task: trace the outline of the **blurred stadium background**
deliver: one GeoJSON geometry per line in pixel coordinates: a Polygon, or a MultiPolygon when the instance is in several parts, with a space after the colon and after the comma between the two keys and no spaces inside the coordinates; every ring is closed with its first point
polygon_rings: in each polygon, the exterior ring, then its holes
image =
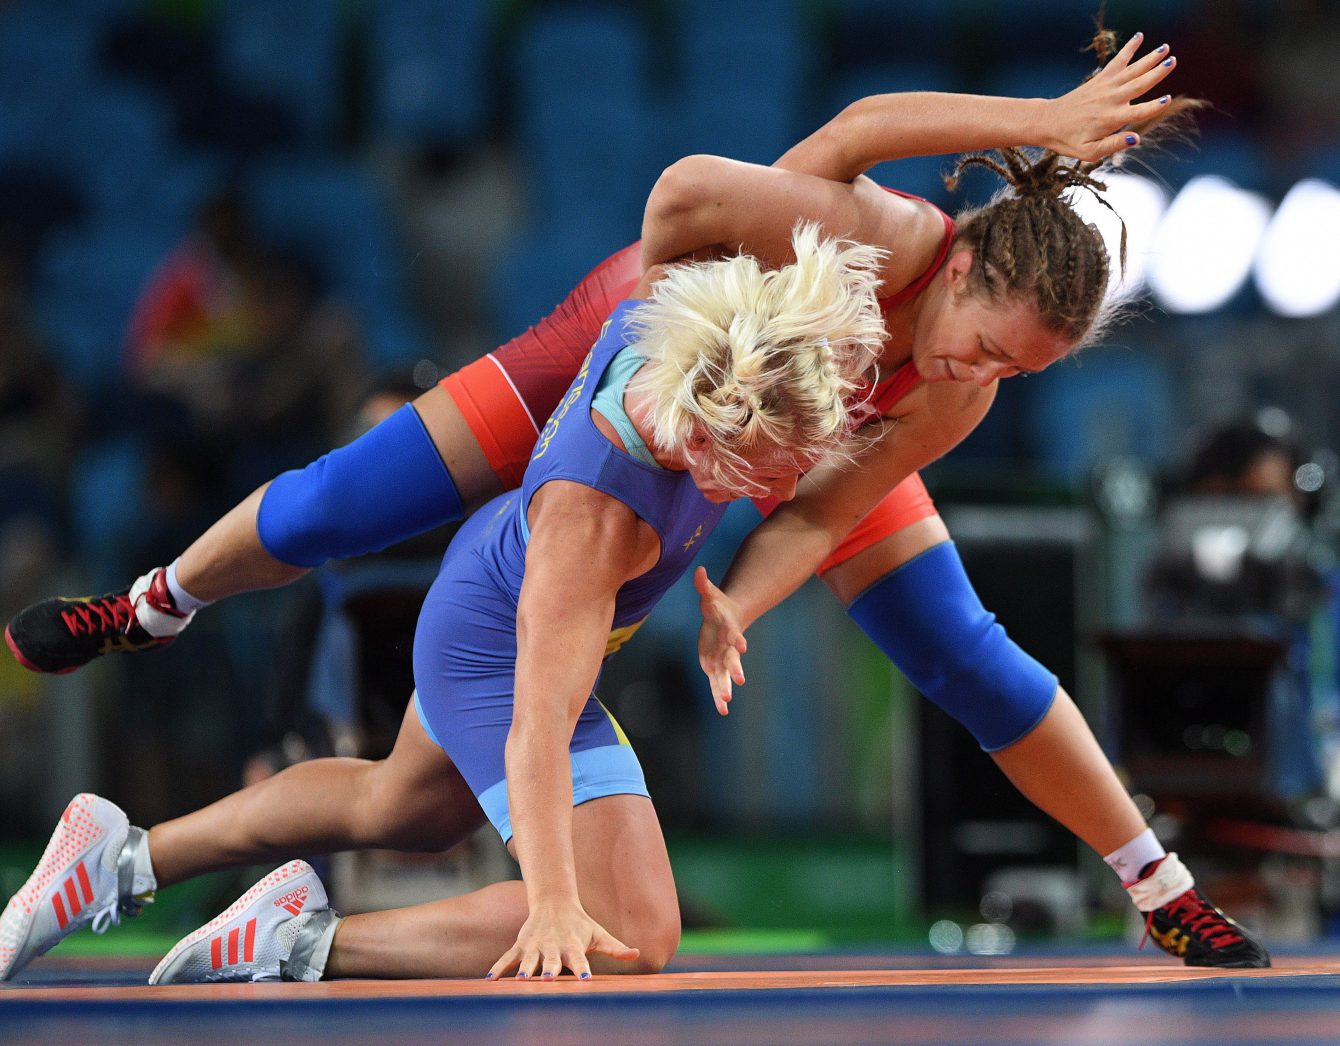
{"type": "MultiPolygon", "coordinates": [[[[768,162],[857,96],[928,88],[1053,97],[1083,78],[1094,9],[1076,0],[651,0],[626,3],[526,0],[14,0],[0,4],[0,607],[5,617],[46,594],[105,591],[176,555],[199,530],[262,481],[348,436],[367,389],[425,387],[542,316],[593,264],[638,235],[642,200],[662,167],[693,151],[768,162]],[[145,351],[140,334],[173,286],[167,275],[220,219],[249,250],[231,276],[262,318],[203,317],[195,349],[172,360],[145,351]]],[[[1218,901],[1282,941],[1340,932],[1332,840],[1340,788],[1334,573],[1340,353],[1340,13],[1330,0],[1110,0],[1108,24],[1171,43],[1180,61],[1171,89],[1212,100],[1198,145],[1126,165],[1110,192],[1131,226],[1132,266],[1122,292],[1138,315],[1110,340],[1032,380],[1007,382],[982,429],[926,477],[988,606],[1076,695],[1168,842],[1192,858],[1218,901]],[[1178,499],[1187,462],[1212,428],[1243,417],[1294,454],[1280,516],[1240,503],[1201,520],[1178,499]],[[1186,554],[1225,600],[1189,604],[1173,626],[1150,607],[1150,563],[1186,554]],[[1243,562],[1267,580],[1247,592],[1243,562]],[[1187,655],[1188,630],[1210,645],[1187,655]]],[[[1124,901],[1098,861],[1028,809],[965,737],[921,701],[814,584],[753,630],[749,684],[721,722],[696,674],[692,589],[677,592],[607,672],[603,692],[638,747],[667,826],[689,926],[761,943],[890,939],[992,951],[1016,934],[1065,937],[1119,933],[1124,901]]],[[[17,889],[69,795],[96,789],[147,825],[235,789],[263,751],[281,761],[315,751],[373,751],[409,692],[404,662],[417,596],[447,533],[398,554],[323,572],[293,589],[239,598],[206,613],[171,650],[46,679],[0,659],[0,886],[17,889]]],[[[238,886],[227,876],[168,893],[139,926],[153,947],[194,926],[238,886]]],[[[886,165],[874,177],[955,210],[993,189],[976,176],[950,197],[939,158],[886,165]]],[[[451,874],[403,865],[345,873],[351,894],[361,881],[443,883],[451,874]]],[[[706,556],[718,576],[752,516],[734,512],[706,556]]]]}

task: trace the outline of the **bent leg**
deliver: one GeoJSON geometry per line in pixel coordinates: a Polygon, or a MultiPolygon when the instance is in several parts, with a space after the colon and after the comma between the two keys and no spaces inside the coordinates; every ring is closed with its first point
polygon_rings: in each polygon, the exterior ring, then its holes
{"type": "MultiPolygon", "coordinates": [[[[596,972],[658,973],[678,947],[680,928],[678,904],[668,857],[654,808],[647,797],[621,794],[592,800],[573,808],[574,854],[581,901],[588,914],[622,942],[640,949],[640,958],[628,964],[593,955],[591,964],[596,972]]],[[[528,914],[523,882],[495,883],[470,894],[397,910],[351,916],[343,920],[335,936],[325,977],[482,977],[514,942],[528,914]]]]}
{"type": "Polygon", "coordinates": [[[1032,802],[1104,856],[1122,846],[1146,830],[1144,822],[1076,706],[1049,674],[1030,658],[981,610],[957,556],[943,552],[924,564],[933,567],[933,592],[927,593],[927,579],[913,561],[946,545],[948,533],[938,516],[927,517],[898,530],[842,561],[822,577],[865,631],[916,686],[971,729],[1016,786],[1032,802]],[[989,672],[971,658],[982,639],[993,662],[989,672]],[[961,599],[945,599],[954,592],[969,595],[961,599]]]}
{"type": "Polygon", "coordinates": [[[446,754],[427,737],[411,702],[391,756],[379,761],[331,757],[300,763],[198,811],[153,827],[149,833],[150,854],[158,884],[162,887],[218,868],[288,859],[297,854],[314,854],[366,847],[430,851],[446,850],[482,825],[485,819],[479,804],[446,754]]]}

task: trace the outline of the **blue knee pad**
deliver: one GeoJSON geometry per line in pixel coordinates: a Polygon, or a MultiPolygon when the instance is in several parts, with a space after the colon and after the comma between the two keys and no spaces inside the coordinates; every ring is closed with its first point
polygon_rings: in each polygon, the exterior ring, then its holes
{"type": "Polygon", "coordinates": [[[294,566],[315,567],[329,559],[339,559],[373,552],[447,522],[461,518],[464,508],[454,483],[415,409],[408,404],[348,445],[328,453],[302,469],[285,472],[273,481],[262,497],[256,525],[262,546],[276,559],[294,566]]]}
{"type": "Polygon", "coordinates": [[[1047,714],[1058,688],[1058,678],[1018,647],[983,606],[970,583],[952,541],[932,547],[870,586],[847,608],[851,617],[922,693],[967,728],[986,752],[1006,748],[1030,732],[1047,714]]]}

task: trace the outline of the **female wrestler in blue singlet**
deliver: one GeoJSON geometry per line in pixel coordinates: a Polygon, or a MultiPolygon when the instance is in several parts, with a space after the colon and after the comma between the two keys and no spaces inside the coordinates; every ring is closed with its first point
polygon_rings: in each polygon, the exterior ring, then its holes
{"type": "Polygon", "coordinates": [[[192,815],[140,832],[107,800],[82,795],[72,803],[37,869],[0,922],[0,967],[6,976],[80,926],[63,899],[88,895],[78,912],[114,911],[147,891],[224,864],[355,847],[445,849],[489,818],[520,863],[523,879],[415,907],[340,919],[329,912],[319,879],[300,861],[276,869],[216,919],[181,941],[156,969],[151,982],[333,976],[557,976],[562,968],[589,977],[592,953],[605,970],[658,971],[679,945],[677,898],[659,823],[628,741],[592,693],[602,660],[632,633],[668,587],[686,571],[730,499],[747,496],[791,498],[802,472],[865,447],[863,378],[881,348],[885,330],[876,295],[880,249],[820,239],[816,226],[795,232],[795,264],[768,272],[751,256],[674,268],[652,287],[654,269],[638,287],[649,299],[619,305],[537,441],[520,490],[483,506],[455,537],[421,614],[415,644],[416,694],[391,757],[377,764],[338,758],[303,763],[192,815]]]}

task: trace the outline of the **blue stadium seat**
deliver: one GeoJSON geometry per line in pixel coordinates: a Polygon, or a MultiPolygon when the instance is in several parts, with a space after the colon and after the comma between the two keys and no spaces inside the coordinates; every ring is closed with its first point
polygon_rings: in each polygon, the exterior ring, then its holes
{"type": "Polygon", "coordinates": [[[71,172],[89,198],[95,214],[105,220],[117,221],[147,190],[150,182],[168,161],[171,149],[170,114],[166,104],[150,91],[133,86],[106,83],[69,105],[42,152],[71,172]]]}
{"type": "Polygon", "coordinates": [[[875,62],[901,63],[919,63],[928,57],[951,58],[955,48],[955,4],[946,0],[901,0],[897,4],[882,0],[839,0],[834,40],[834,61],[838,69],[875,62]]]}
{"type": "Polygon", "coordinates": [[[1063,95],[1081,84],[1095,66],[1090,56],[1076,56],[1072,58],[1044,59],[1024,59],[1000,65],[983,78],[980,88],[983,93],[1018,98],[1044,97],[1053,98],[1063,95]]]}
{"type": "MultiPolygon", "coordinates": [[[[1067,0],[990,0],[989,4],[977,5],[970,16],[978,33],[989,27],[994,54],[1002,55],[1037,55],[1072,54],[1090,41],[1094,32],[1094,19],[1098,6],[1067,0]]],[[[1136,25],[1131,31],[1144,28],[1136,25]]]]}
{"type": "Polygon", "coordinates": [[[540,99],[531,109],[519,130],[517,152],[521,170],[529,185],[534,213],[562,223],[569,215],[584,216],[598,223],[614,224],[626,230],[626,239],[636,238],[646,197],[660,169],[652,158],[651,141],[656,132],[655,122],[639,107],[616,98],[591,98],[575,108],[560,98],[540,99]]]}
{"type": "Polygon", "coordinates": [[[513,57],[520,115],[524,118],[527,106],[545,98],[643,100],[649,52],[645,26],[641,19],[629,11],[600,8],[588,10],[561,7],[537,12],[523,29],[513,57]]]}
{"type": "MultiPolygon", "coordinates": [[[[947,65],[931,62],[866,65],[850,70],[837,78],[829,92],[828,119],[853,102],[871,95],[912,91],[954,91],[960,89],[954,70],[947,65]]],[[[867,172],[876,182],[924,197],[942,206],[949,204],[950,196],[943,182],[943,174],[953,160],[951,156],[907,157],[896,162],[880,164],[867,172]]]]}
{"type": "Polygon", "coordinates": [[[518,334],[552,310],[585,275],[611,253],[630,241],[627,231],[599,226],[589,222],[574,221],[563,226],[548,222],[525,229],[507,245],[496,263],[490,279],[490,295],[495,334],[499,343],[518,334]]]}
{"type": "Polygon", "coordinates": [[[347,297],[356,307],[374,339],[370,348],[384,362],[398,362],[425,349],[408,302],[407,278],[410,264],[399,244],[389,203],[380,184],[367,172],[346,162],[297,156],[279,156],[255,162],[246,175],[244,192],[259,236],[273,245],[303,251],[319,264],[337,292],[347,297]]]}
{"type": "Polygon", "coordinates": [[[379,137],[398,144],[420,146],[458,146],[481,132],[488,107],[486,60],[488,51],[489,5],[483,0],[381,0],[370,6],[371,34],[369,59],[374,131],[379,137]]]}
{"type": "Polygon", "coordinates": [[[99,441],[85,448],[75,462],[70,482],[70,505],[71,527],[81,563],[94,564],[95,576],[89,581],[93,591],[105,591],[124,583],[124,550],[137,526],[143,525],[141,507],[144,503],[147,465],[147,456],[141,443],[133,439],[99,441]]]}
{"type": "Polygon", "coordinates": [[[94,75],[94,57],[97,40],[97,25],[92,21],[69,17],[54,10],[56,5],[42,5],[0,13],[0,101],[7,103],[12,100],[27,97],[54,101],[71,97],[86,86],[94,75]]]}
{"type": "Polygon", "coordinates": [[[306,0],[278,3],[268,0],[223,0],[219,5],[219,57],[222,70],[235,86],[283,102],[295,116],[305,144],[318,145],[332,141],[341,116],[343,40],[343,26],[339,0],[306,0]]]}
{"type": "Polygon", "coordinates": [[[1150,351],[1103,346],[1084,349],[1074,359],[1058,362],[1041,374],[1026,380],[1025,437],[1033,458],[1050,478],[1072,484],[1083,483],[1093,466],[1106,456],[1131,456],[1155,467],[1165,464],[1175,444],[1176,397],[1172,377],[1150,351]]]}
{"type": "Polygon", "coordinates": [[[148,276],[174,245],[174,239],[161,230],[101,226],[86,230],[64,230],[53,235],[42,248],[38,261],[34,302],[40,328],[71,380],[92,391],[118,381],[122,348],[135,301],[148,276]]]}

